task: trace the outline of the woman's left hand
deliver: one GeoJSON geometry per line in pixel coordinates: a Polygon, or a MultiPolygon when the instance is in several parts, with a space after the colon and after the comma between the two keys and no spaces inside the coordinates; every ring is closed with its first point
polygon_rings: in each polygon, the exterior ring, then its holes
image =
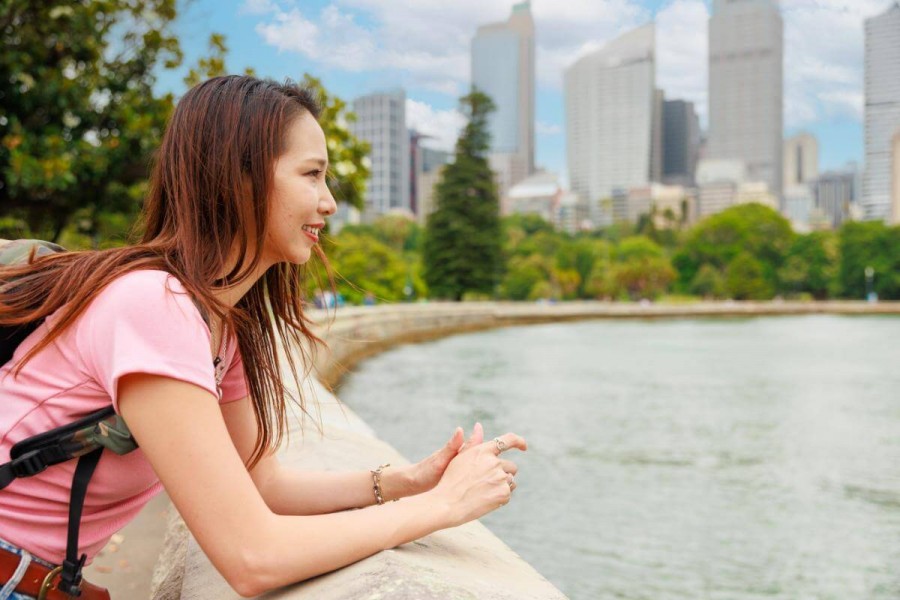
{"type": "Polygon", "coordinates": [[[483,429],[480,423],[476,423],[469,439],[464,441],[464,433],[462,428],[458,427],[445,445],[426,458],[416,463],[395,468],[386,468],[382,476],[382,492],[386,501],[422,493],[432,489],[438,483],[451,460],[456,457],[458,453],[470,447],[483,443],[483,429]]]}

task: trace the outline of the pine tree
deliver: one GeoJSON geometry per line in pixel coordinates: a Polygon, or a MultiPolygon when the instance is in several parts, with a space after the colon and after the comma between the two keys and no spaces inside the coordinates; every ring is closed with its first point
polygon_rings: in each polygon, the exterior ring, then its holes
{"type": "Polygon", "coordinates": [[[473,88],[471,92],[460,99],[462,110],[469,120],[456,145],[454,162],[446,166],[435,190],[436,210],[428,219],[423,246],[424,276],[433,297],[460,300],[466,292],[492,294],[502,274],[502,237],[499,216],[499,202],[493,176],[486,157],[490,143],[490,135],[487,128],[487,117],[495,106],[489,97],[473,88]]]}

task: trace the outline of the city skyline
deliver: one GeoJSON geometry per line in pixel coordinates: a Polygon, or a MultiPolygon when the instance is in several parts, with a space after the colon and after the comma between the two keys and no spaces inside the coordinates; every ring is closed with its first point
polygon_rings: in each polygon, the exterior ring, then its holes
{"type": "MultiPolygon", "coordinates": [[[[183,40],[187,66],[206,52],[205,39],[212,30],[226,34],[230,48],[228,66],[233,72],[252,65],[261,76],[298,78],[305,71],[321,78],[328,89],[347,100],[366,93],[403,86],[407,93],[407,112],[410,126],[436,135],[436,147],[450,147],[462,119],[456,111],[457,99],[468,87],[469,46],[478,26],[507,19],[515,1],[416,2],[397,0],[388,7],[373,0],[312,1],[300,3],[269,0],[223,3],[200,0],[185,9],[177,28],[183,40]]],[[[657,86],[666,92],[666,98],[692,101],[706,130],[708,109],[706,92],[707,60],[706,23],[712,7],[699,0],[650,1],[614,0],[591,2],[575,0],[558,7],[543,0],[532,0],[536,34],[536,164],[566,175],[562,71],[581,56],[604,45],[618,35],[655,19],[658,35],[657,86]]],[[[863,20],[889,8],[887,0],[825,1],[812,6],[799,0],[785,0],[780,4],[785,24],[785,136],[808,130],[820,140],[822,170],[841,168],[847,161],[863,162],[862,104],[863,20]],[[830,36],[814,34],[825,28],[830,36]]],[[[158,85],[162,90],[182,91],[181,72],[161,74],[158,85]]]]}

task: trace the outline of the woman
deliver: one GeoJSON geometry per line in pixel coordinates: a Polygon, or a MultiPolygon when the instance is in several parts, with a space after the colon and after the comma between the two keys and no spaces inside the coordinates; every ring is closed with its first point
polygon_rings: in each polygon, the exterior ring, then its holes
{"type": "MultiPolygon", "coordinates": [[[[509,501],[517,466],[499,456],[507,448],[525,449],[525,441],[511,432],[486,443],[479,425],[466,442],[459,428],[444,447],[419,463],[405,467],[346,473],[298,472],[281,467],[273,456],[286,426],[285,388],[279,376],[277,345],[300,348],[303,341],[317,342],[302,311],[302,267],[316,252],[320,231],[337,206],[326,185],[327,151],[314,97],[305,89],[247,77],[231,76],[211,79],[190,90],[180,101],[166,131],[151,175],[143,241],[134,247],[45,257],[26,267],[0,269],[0,282],[28,275],[27,284],[0,295],[0,325],[48,318],[18,348],[12,361],[0,369],[0,458],[17,441],[67,423],[111,403],[127,424],[141,449],[123,456],[103,454],[90,484],[81,521],[80,550],[90,558],[163,486],[211,562],[238,593],[248,596],[321,574],[444,528],[474,520],[509,501]]],[[[75,465],[70,461],[8,486],[0,496],[0,565],[59,564],[65,555],[69,489],[75,465]]],[[[28,593],[12,574],[6,584],[28,593]]]]}

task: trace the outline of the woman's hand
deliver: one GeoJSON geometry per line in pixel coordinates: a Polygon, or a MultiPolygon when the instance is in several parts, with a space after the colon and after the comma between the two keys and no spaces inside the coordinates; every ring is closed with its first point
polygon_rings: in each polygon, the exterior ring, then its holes
{"type": "Polygon", "coordinates": [[[383,472],[382,479],[382,494],[386,501],[423,493],[434,488],[440,480],[449,464],[457,454],[467,448],[479,445],[483,442],[483,429],[480,423],[475,423],[471,437],[465,441],[462,427],[458,427],[445,445],[426,458],[414,464],[397,467],[390,467],[383,472]]]}
{"type": "Polygon", "coordinates": [[[469,447],[458,453],[446,468],[441,479],[432,492],[438,500],[449,507],[451,526],[458,525],[478,518],[508,503],[512,492],[516,486],[514,479],[517,469],[514,462],[500,458],[503,451],[514,448],[524,451],[528,448],[526,441],[515,433],[507,433],[497,438],[469,447]]]}

